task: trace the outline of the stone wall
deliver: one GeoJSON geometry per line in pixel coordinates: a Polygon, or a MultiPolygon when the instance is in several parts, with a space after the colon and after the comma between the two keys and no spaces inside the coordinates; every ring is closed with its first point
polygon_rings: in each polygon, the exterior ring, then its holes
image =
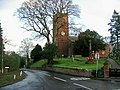
{"type": "Polygon", "coordinates": [[[89,71],[82,69],[73,69],[65,68],[51,67],[47,67],[42,70],[44,70],[56,72],[67,74],[72,75],[86,77],[93,77],[91,73],[91,71],[89,71]]]}

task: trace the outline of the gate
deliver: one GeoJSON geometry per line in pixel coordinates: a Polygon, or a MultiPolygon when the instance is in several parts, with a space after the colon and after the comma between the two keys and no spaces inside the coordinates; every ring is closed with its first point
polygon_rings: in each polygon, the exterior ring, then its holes
{"type": "Polygon", "coordinates": [[[112,77],[120,77],[120,69],[114,68],[116,69],[109,69],[109,76],[112,77]]]}

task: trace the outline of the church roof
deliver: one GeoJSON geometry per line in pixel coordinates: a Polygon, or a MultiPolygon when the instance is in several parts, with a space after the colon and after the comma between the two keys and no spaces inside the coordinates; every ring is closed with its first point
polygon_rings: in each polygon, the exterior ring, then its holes
{"type": "Polygon", "coordinates": [[[69,36],[69,40],[72,42],[76,42],[74,41],[78,40],[78,37],[74,36],[69,36]]]}

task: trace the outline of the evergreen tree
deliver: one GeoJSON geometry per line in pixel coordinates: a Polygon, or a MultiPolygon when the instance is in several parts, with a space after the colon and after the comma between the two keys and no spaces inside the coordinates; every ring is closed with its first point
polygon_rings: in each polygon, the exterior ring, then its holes
{"type": "Polygon", "coordinates": [[[116,59],[120,59],[120,17],[119,13],[115,10],[114,10],[111,21],[108,25],[110,25],[110,29],[108,31],[110,32],[111,36],[111,40],[110,41],[111,45],[112,45],[116,46],[114,47],[114,51],[113,51],[116,58],[116,59]]]}
{"type": "Polygon", "coordinates": [[[47,64],[53,64],[55,62],[53,60],[54,58],[57,54],[58,49],[55,43],[49,43],[48,45],[47,43],[43,49],[45,49],[43,51],[43,55],[46,60],[47,58],[47,64]]]}
{"type": "Polygon", "coordinates": [[[42,48],[38,43],[32,51],[31,50],[31,55],[30,55],[32,59],[34,59],[33,63],[34,62],[39,61],[42,57],[42,48]]]}
{"type": "Polygon", "coordinates": [[[75,41],[74,46],[74,54],[80,54],[85,57],[88,57],[90,53],[91,53],[92,50],[93,51],[97,52],[95,51],[101,50],[105,50],[105,44],[103,40],[103,37],[98,34],[98,33],[94,31],[90,31],[88,28],[85,32],[81,32],[78,37],[78,40],[75,41]],[[90,47],[90,42],[91,40],[91,51],[90,52],[90,47]]]}

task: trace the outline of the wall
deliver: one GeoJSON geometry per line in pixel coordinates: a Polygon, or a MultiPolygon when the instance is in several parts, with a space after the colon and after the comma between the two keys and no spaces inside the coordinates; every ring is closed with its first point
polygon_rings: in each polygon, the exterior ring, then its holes
{"type": "Polygon", "coordinates": [[[78,76],[87,77],[93,77],[91,73],[91,71],[84,70],[82,69],[83,70],[79,69],[71,69],[65,68],[51,67],[46,67],[44,70],[52,71],[66,74],[78,76]]]}
{"type": "Polygon", "coordinates": [[[105,50],[102,51],[103,50],[99,50],[100,58],[104,58],[108,57],[108,56],[110,52],[109,45],[107,44],[106,43],[105,50]],[[104,51],[104,55],[103,52],[104,51]]]}

